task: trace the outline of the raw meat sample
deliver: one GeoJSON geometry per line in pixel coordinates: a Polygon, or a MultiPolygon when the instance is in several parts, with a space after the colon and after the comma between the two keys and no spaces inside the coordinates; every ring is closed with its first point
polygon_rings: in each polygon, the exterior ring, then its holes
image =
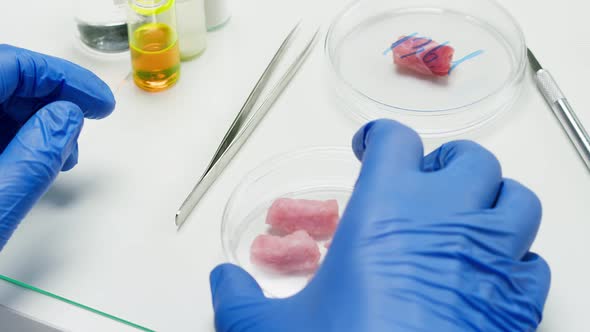
{"type": "Polygon", "coordinates": [[[282,234],[289,234],[298,230],[304,230],[314,238],[325,238],[333,235],[338,225],[339,215],[338,201],[334,200],[323,201],[313,200],[279,198],[271,206],[267,214],[266,223],[272,226],[273,230],[277,231],[282,234]]]}
{"type": "Polygon", "coordinates": [[[324,244],[324,248],[329,249],[332,243],[332,241],[329,241],[324,244]]]}
{"type": "Polygon", "coordinates": [[[317,243],[307,232],[301,230],[283,237],[263,234],[256,237],[251,246],[251,261],[257,265],[275,272],[286,274],[292,273],[313,272],[318,268],[321,255],[317,243]]]}
{"type": "Polygon", "coordinates": [[[434,76],[447,76],[452,66],[452,59],[454,54],[454,50],[451,46],[438,44],[438,43],[429,39],[414,37],[409,37],[403,36],[392,46],[393,50],[394,63],[400,66],[425,75],[434,76]]]}

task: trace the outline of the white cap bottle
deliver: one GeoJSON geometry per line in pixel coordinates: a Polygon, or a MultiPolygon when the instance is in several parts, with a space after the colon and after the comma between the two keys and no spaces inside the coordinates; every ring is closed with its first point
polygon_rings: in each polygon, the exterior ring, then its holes
{"type": "Polygon", "coordinates": [[[212,31],[220,28],[226,24],[229,20],[231,16],[230,3],[229,5],[230,0],[205,0],[205,5],[207,26],[207,30],[212,31]]]}
{"type": "Polygon", "coordinates": [[[204,0],[176,0],[176,17],[179,42],[180,54],[182,60],[190,60],[200,55],[205,51],[207,44],[207,36],[204,0]]]}

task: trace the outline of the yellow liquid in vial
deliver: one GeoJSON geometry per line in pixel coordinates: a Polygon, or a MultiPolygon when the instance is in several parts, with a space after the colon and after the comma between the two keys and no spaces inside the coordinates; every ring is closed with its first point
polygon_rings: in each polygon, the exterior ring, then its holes
{"type": "Polygon", "coordinates": [[[133,32],[130,45],[134,80],[137,86],[147,91],[155,92],[164,90],[174,85],[178,80],[180,73],[180,55],[177,37],[176,33],[167,24],[157,23],[150,23],[141,26],[133,32]]]}

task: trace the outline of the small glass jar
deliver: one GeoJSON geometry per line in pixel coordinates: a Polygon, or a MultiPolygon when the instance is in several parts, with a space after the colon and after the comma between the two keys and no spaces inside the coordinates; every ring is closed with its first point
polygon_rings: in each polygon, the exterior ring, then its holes
{"type": "Polygon", "coordinates": [[[151,92],[161,91],[167,89],[176,83],[180,74],[180,55],[176,21],[175,0],[128,0],[128,20],[129,42],[130,47],[134,81],[138,87],[151,92]]]}
{"type": "Polygon", "coordinates": [[[75,18],[77,37],[84,49],[93,53],[102,55],[122,53],[129,50],[128,38],[128,34],[125,5],[125,0],[98,1],[92,0],[76,0],[75,5],[75,18]]]}
{"type": "Polygon", "coordinates": [[[207,33],[204,0],[177,0],[176,3],[177,23],[180,47],[181,60],[189,60],[197,57],[205,51],[207,44],[207,33]]]}

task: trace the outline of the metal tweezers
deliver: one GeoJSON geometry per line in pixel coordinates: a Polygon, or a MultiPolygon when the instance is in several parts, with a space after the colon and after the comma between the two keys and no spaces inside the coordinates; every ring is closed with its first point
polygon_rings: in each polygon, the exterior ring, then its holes
{"type": "Polygon", "coordinates": [[[273,104],[292,79],[311,51],[319,34],[319,28],[304,48],[260,106],[254,112],[254,107],[277,65],[293,40],[300,24],[297,24],[290,32],[263,73],[227,132],[206,170],[177,212],[175,218],[175,223],[178,229],[183,225],[197,204],[231,161],[269,110],[273,104]]]}

